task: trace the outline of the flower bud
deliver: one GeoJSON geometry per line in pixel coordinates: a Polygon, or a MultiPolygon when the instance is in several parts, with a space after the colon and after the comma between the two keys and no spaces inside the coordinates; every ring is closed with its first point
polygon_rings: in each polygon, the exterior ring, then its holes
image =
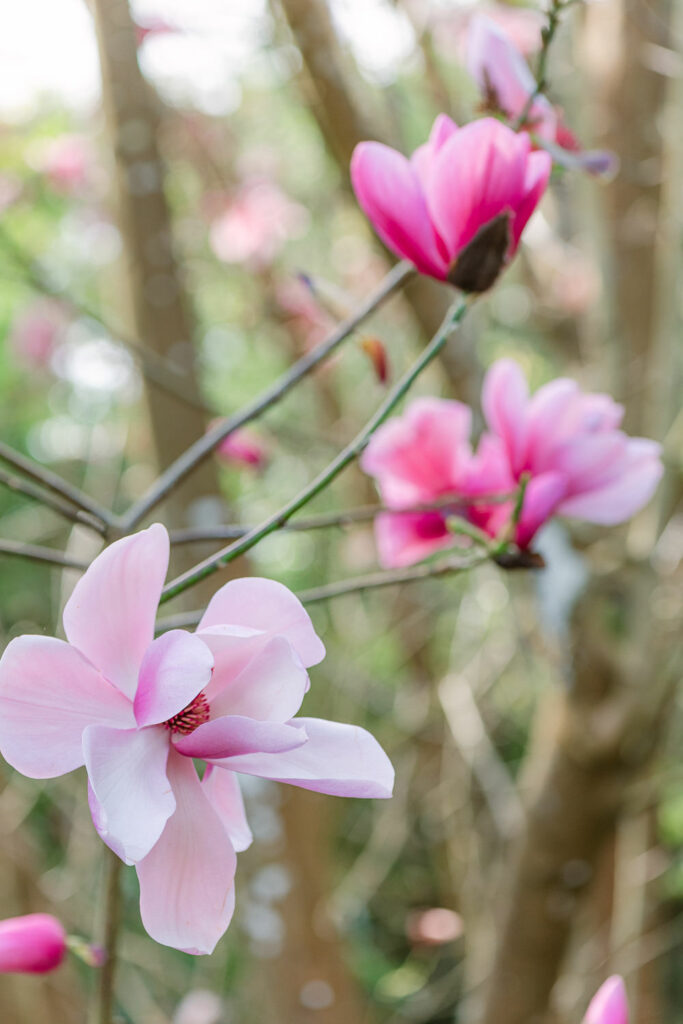
{"type": "Polygon", "coordinates": [[[23,973],[46,973],[59,967],[63,960],[67,949],[67,938],[62,924],[54,917],[47,914],[37,913],[0,921],[0,973],[18,972],[23,973]]]}

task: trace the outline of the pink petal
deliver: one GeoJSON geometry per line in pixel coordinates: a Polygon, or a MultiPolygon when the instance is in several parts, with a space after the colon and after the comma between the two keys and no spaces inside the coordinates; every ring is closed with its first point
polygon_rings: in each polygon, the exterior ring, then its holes
{"type": "Polygon", "coordinates": [[[517,476],[524,467],[524,459],[526,443],[526,429],[525,422],[529,398],[526,380],[522,371],[518,364],[508,359],[500,359],[493,364],[485,376],[482,393],[482,407],[486,421],[492,433],[501,439],[507,452],[512,473],[517,476]]]}
{"type": "Polygon", "coordinates": [[[428,209],[437,231],[445,244],[452,263],[482,227],[502,213],[515,211],[525,192],[525,178],[530,142],[525,133],[517,134],[495,119],[483,118],[461,128],[441,149],[435,158],[426,195],[428,209]]]}
{"type": "Polygon", "coordinates": [[[135,694],[140,664],[146,649],[153,640],[156,612],[168,565],[169,543],[167,531],[161,524],[155,524],[148,529],[115,542],[98,556],[78,582],[64,610],[63,623],[68,640],[92,661],[115,686],[132,699],[135,694]]]}
{"type": "Polygon", "coordinates": [[[446,142],[457,132],[458,128],[454,121],[447,115],[442,113],[438,115],[434,122],[428,142],[417,148],[410,158],[410,162],[418,177],[423,193],[426,187],[434,158],[446,142]]]}
{"type": "Polygon", "coordinates": [[[291,643],[306,669],[318,663],[325,657],[325,648],[315,632],[310,617],[299,600],[287,587],[273,580],[256,577],[249,577],[230,581],[217,591],[211,600],[199,624],[199,631],[214,626],[238,626],[264,632],[266,641],[275,636],[283,636],[291,643]]]}
{"type": "Polygon", "coordinates": [[[526,411],[526,450],[523,467],[537,473],[554,468],[554,456],[558,447],[567,436],[567,425],[572,419],[572,409],[584,399],[575,381],[565,378],[557,378],[541,387],[530,399],[526,411]]]}
{"type": "Polygon", "coordinates": [[[201,725],[188,735],[177,734],[174,738],[175,749],[186,756],[215,761],[225,761],[225,767],[231,768],[233,758],[248,754],[264,752],[271,753],[286,751],[302,745],[307,741],[304,731],[290,724],[261,721],[235,715],[218,718],[201,725]]]}
{"type": "Polygon", "coordinates": [[[196,636],[210,649],[214,662],[212,678],[204,693],[211,704],[219,693],[239,675],[254,657],[260,653],[272,637],[265,631],[239,626],[211,626],[197,631],[196,636]]]}
{"type": "Polygon", "coordinates": [[[548,472],[531,479],[526,488],[521,516],[517,527],[515,540],[521,549],[528,546],[536,533],[553,514],[557,509],[565,492],[566,484],[565,479],[560,473],[548,472]]]}
{"type": "Polygon", "coordinates": [[[440,254],[437,237],[431,223],[417,173],[408,160],[395,150],[376,142],[364,142],[355,147],[351,163],[351,180],[359,203],[385,244],[399,257],[408,259],[423,273],[442,279],[446,277],[447,269],[440,254]]]}
{"type": "Polygon", "coordinates": [[[202,787],[210,803],[222,822],[235,850],[240,852],[248,848],[254,839],[246,817],[246,813],[237,775],[226,769],[208,764],[202,780],[202,787]]]}
{"type": "Polygon", "coordinates": [[[172,752],[168,764],[168,774],[177,802],[176,810],[167,823],[161,838],[137,868],[140,885],[140,907],[143,924],[149,935],[157,942],[195,954],[210,954],[228,926],[234,909],[234,876],[236,865],[235,852],[220,817],[213,808],[190,760],[172,752]]]}
{"type": "Polygon", "coordinates": [[[284,637],[275,637],[253,658],[242,672],[222,690],[211,703],[212,719],[227,715],[237,715],[264,721],[286,722],[298,712],[305,694],[309,686],[308,675],[292,646],[284,637]]]}
{"type": "Polygon", "coordinates": [[[168,731],[162,727],[128,730],[114,729],[103,726],[91,726],[83,733],[83,748],[90,785],[98,805],[96,828],[101,837],[128,863],[134,863],[144,858],[160,837],[166,822],[175,809],[176,802],[165,770],[170,747],[168,731]]]}
{"type": "Polygon", "coordinates": [[[389,798],[393,792],[394,770],[387,756],[372,735],[360,727],[310,718],[298,718],[292,723],[304,731],[308,738],[304,745],[283,753],[271,754],[247,754],[231,759],[231,770],[292,784],[308,789],[335,795],[371,798],[389,798]]]}
{"type": "Polygon", "coordinates": [[[629,1018],[629,1012],[625,986],[622,977],[615,975],[606,980],[593,998],[588,1008],[583,1024],[628,1024],[629,1018]]]}
{"type": "Polygon", "coordinates": [[[559,514],[582,519],[604,525],[615,525],[625,521],[646,505],[654,493],[663,473],[663,467],[660,456],[660,446],[655,442],[642,438],[627,439],[626,452],[622,461],[612,471],[602,484],[597,483],[590,491],[573,495],[562,502],[558,509],[559,514]]]}
{"type": "Polygon", "coordinates": [[[524,180],[522,196],[516,207],[511,227],[512,241],[512,253],[516,250],[525,227],[545,192],[550,176],[552,168],[552,159],[548,153],[540,151],[535,151],[528,156],[524,180]]]}
{"type": "Polygon", "coordinates": [[[375,523],[375,534],[380,564],[386,568],[401,567],[411,565],[445,548],[453,546],[455,542],[454,536],[447,530],[443,514],[435,513],[418,513],[414,514],[388,514],[377,516],[375,523]]]}
{"type": "Polygon", "coordinates": [[[61,922],[49,914],[36,913],[0,921],[0,973],[8,973],[12,972],[36,974],[49,972],[60,966],[64,959],[67,951],[67,937],[61,922]]]}
{"type": "Polygon", "coordinates": [[[528,65],[507,34],[491,19],[481,14],[475,14],[469,21],[467,41],[467,69],[477,83],[482,93],[486,96],[490,89],[494,90],[500,109],[510,117],[516,117],[521,114],[531,94],[535,91],[536,83],[528,65]]]}
{"type": "Polygon", "coordinates": [[[49,778],[61,775],[83,765],[82,738],[84,729],[94,723],[106,723],[124,728],[134,726],[132,704],[117,690],[74,648],[59,639],[42,636],[22,636],[11,641],[0,660],[0,750],[5,759],[21,773],[33,778],[49,778]]]}
{"type": "Polygon", "coordinates": [[[181,630],[172,630],[153,641],[145,653],[140,670],[139,682],[134,704],[134,710],[137,724],[141,727],[165,722],[186,707],[210,682],[213,666],[213,657],[208,647],[196,636],[181,630]]]}

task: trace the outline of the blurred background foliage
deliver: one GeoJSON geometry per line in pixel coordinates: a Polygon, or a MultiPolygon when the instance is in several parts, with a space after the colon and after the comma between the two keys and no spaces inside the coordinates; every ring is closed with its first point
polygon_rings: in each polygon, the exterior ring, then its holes
{"type": "MultiPolygon", "coordinates": [[[[557,697],[572,684],[571,610],[588,581],[644,556],[658,571],[651,613],[672,627],[681,613],[680,439],[681,213],[681,14],[663,1],[605,0],[569,11],[550,62],[550,93],[586,145],[611,145],[623,158],[615,183],[558,172],[517,261],[414,390],[476,401],[483,368],[503,354],[520,360],[534,386],[563,373],[630,403],[648,388],[637,430],[663,440],[671,472],[664,530],[651,556],[652,509],[628,531],[552,525],[539,541],[549,568],[531,575],[484,567],[468,575],[344,597],[310,608],[329,655],[313,672],[306,712],[367,725],[397,765],[397,796],[387,804],[334,800],[246,779],[245,795],[256,842],[239,860],[237,916],[214,956],[197,959],[154,945],[140,928],[134,871],[128,871],[117,1019],[135,1024],[274,1024],[477,1020],[500,925],[500,901],[513,843],[555,734],[557,697]],[[648,287],[648,336],[638,357],[620,326],[642,312],[642,297],[624,290],[627,260],[648,287]],[[623,117],[621,79],[638,82],[644,103],[623,117]]],[[[477,114],[477,95],[463,68],[463,38],[472,8],[447,0],[272,0],[151,0],[133,4],[141,64],[156,114],[178,271],[193,310],[193,337],[163,353],[180,390],[193,363],[207,422],[238,409],[320,338],[378,284],[390,265],[348,190],[347,166],[339,157],[358,119],[406,152],[422,142],[439,108],[464,121],[477,114]],[[305,28],[331,11],[334,49],[318,37],[320,60],[343,69],[346,106],[325,110],[329,98],[306,59],[305,28]]],[[[29,0],[3,12],[3,70],[0,74],[0,437],[120,512],[150,485],[166,457],[149,424],[144,366],[124,340],[135,332],[125,308],[124,239],[114,200],[111,134],[99,98],[97,51],[91,13],[81,0],[29,0]]],[[[670,700],[656,758],[639,775],[617,827],[603,847],[588,897],[571,907],[572,941],[554,997],[554,1020],[578,1021],[589,994],[610,970],[624,971],[634,994],[636,1024],[680,1020],[683,869],[680,705],[670,700]]],[[[395,297],[332,360],[247,432],[256,455],[216,454],[211,470],[220,496],[188,500],[174,525],[256,522],[282,504],[356,432],[385,394],[366,351],[368,338],[382,342],[393,380],[423,344],[430,313],[437,322],[443,287],[432,301],[395,297]]],[[[93,934],[102,848],[90,824],[82,774],[42,785],[4,770],[0,798],[0,915],[51,909],[76,933],[93,934]]],[[[296,591],[375,569],[376,553],[369,525],[278,535],[258,545],[240,571],[274,576],[296,591]]],[[[3,643],[22,632],[53,632],[75,573],[0,555],[0,625],[3,643]]],[[[0,980],[2,1024],[83,1021],[87,972],[71,964],[53,978],[0,980]]],[[[53,547],[87,561],[98,551],[93,537],[12,489],[0,487],[0,537],[53,547]]],[[[309,511],[334,511],[376,500],[370,483],[353,466],[309,511]]],[[[544,19],[537,9],[509,4],[486,8],[532,53],[544,19]]],[[[166,270],[147,289],[152,309],[170,301],[166,270]]]]}

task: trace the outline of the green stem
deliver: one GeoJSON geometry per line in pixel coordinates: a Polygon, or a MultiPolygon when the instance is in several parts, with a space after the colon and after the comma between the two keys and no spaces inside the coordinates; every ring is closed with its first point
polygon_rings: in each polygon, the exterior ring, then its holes
{"type": "Polygon", "coordinates": [[[102,935],[102,946],[106,958],[97,976],[97,983],[88,1017],[88,1024],[112,1024],[112,1017],[114,1001],[114,986],[117,963],[117,948],[121,915],[120,882],[123,863],[111,850],[106,849],[104,888],[104,919],[102,935]]]}
{"type": "Polygon", "coordinates": [[[468,304],[468,298],[462,295],[456,301],[433,338],[410,369],[396,384],[374,415],[352,442],[303,490],[285,506],[241,539],[225,548],[169,583],[162,594],[162,603],[178,595],[246,552],[271,533],[279,529],[297,512],[328,486],[346,467],[358,458],[379,426],[387,419],[415,381],[441,351],[450,335],[464,317],[468,304]]]}

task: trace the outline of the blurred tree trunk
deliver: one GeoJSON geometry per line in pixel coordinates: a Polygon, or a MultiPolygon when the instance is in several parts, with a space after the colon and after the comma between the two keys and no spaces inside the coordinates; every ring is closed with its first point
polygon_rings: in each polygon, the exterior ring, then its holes
{"type": "MultiPolygon", "coordinates": [[[[594,878],[603,852],[613,839],[617,819],[628,797],[628,784],[638,777],[661,738],[671,697],[673,638],[671,624],[652,598],[661,582],[648,558],[655,534],[648,511],[628,531],[612,537],[612,557],[622,566],[590,582],[577,607],[573,626],[571,684],[561,701],[558,733],[549,760],[537,777],[525,832],[507,881],[507,902],[481,1024],[527,1024],[552,1020],[549,1003],[575,923],[577,902],[594,878]]],[[[614,0],[588,12],[589,47],[594,44],[599,80],[590,93],[607,130],[601,140],[621,155],[621,174],[608,190],[606,231],[616,389],[627,406],[627,428],[634,433],[663,430],[662,407],[670,407],[671,367],[659,335],[658,280],[662,153],[661,116],[667,81],[653,67],[653,53],[668,43],[669,0],[647,5],[637,0],[614,0]]]]}
{"type": "MultiPolygon", "coordinates": [[[[123,241],[125,265],[124,287],[130,331],[157,356],[170,358],[186,368],[182,387],[189,398],[199,401],[193,344],[194,324],[181,273],[174,253],[172,223],[164,190],[165,169],[158,145],[160,114],[159,101],[142,76],[137,59],[136,33],[127,0],[90,0],[97,30],[106,121],[114,160],[119,224],[123,241]]],[[[164,469],[204,432],[207,423],[200,409],[191,407],[147,379],[145,383],[157,467],[164,469]]],[[[170,497],[165,505],[165,521],[172,525],[185,525],[196,513],[203,498],[215,501],[219,491],[215,472],[211,462],[205,462],[170,497]]],[[[194,552],[189,550],[182,555],[189,562],[194,561],[194,552]]]]}

